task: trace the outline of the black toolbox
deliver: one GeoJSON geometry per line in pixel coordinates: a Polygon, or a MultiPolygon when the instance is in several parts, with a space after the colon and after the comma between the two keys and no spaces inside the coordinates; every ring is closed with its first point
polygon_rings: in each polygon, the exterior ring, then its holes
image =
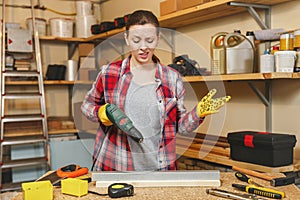
{"type": "Polygon", "coordinates": [[[241,131],[235,132],[228,133],[227,138],[230,145],[230,156],[232,160],[240,161],[262,165],[266,166],[275,167],[289,165],[293,163],[293,149],[296,143],[296,139],[295,135],[274,133],[263,132],[247,131],[241,131]]]}

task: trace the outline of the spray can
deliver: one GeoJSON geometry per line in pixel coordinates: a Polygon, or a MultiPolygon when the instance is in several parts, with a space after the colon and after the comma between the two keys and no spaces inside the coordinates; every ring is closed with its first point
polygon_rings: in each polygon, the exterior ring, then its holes
{"type": "Polygon", "coordinates": [[[269,50],[266,50],[263,55],[260,56],[260,73],[270,73],[276,71],[274,70],[275,66],[275,57],[272,53],[271,55],[269,50]]]}

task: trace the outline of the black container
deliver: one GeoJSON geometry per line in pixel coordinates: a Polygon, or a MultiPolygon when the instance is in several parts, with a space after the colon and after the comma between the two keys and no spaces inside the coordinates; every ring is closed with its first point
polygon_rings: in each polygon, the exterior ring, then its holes
{"type": "Polygon", "coordinates": [[[228,141],[230,145],[230,156],[232,160],[240,161],[262,165],[267,166],[273,167],[277,167],[289,165],[293,163],[293,149],[296,143],[296,139],[295,135],[284,134],[272,133],[261,132],[247,131],[242,131],[238,132],[234,132],[228,133],[228,141]]]}

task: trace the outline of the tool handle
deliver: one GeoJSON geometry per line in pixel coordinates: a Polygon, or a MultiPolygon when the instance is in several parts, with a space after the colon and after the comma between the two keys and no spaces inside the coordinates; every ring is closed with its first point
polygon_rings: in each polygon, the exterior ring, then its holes
{"type": "Polygon", "coordinates": [[[240,180],[244,182],[251,183],[252,182],[250,178],[244,174],[238,171],[238,172],[235,173],[235,176],[240,180]]]}
{"type": "Polygon", "coordinates": [[[232,166],[232,169],[246,174],[249,175],[255,176],[255,177],[263,179],[269,181],[273,180],[274,178],[269,176],[262,173],[257,172],[255,171],[242,168],[240,168],[236,166],[232,166]]]}

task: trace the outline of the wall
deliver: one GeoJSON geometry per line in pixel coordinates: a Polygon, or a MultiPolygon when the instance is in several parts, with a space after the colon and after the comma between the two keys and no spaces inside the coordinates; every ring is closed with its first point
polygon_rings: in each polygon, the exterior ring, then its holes
{"type": "MultiPolygon", "coordinates": [[[[232,96],[232,100],[227,104],[226,108],[221,117],[214,116],[208,119],[199,127],[199,131],[213,134],[226,136],[228,132],[240,130],[252,130],[265,131],[265,107],[249,86],[247,82],[224,82],[226,93],[232,96]]],[[[273,114],[272,112],[273,121],[272,132],[295,134],[300,141],[300,126],[299,122],[300,104],[300,80],[274,80],[273,83],[273,114]]],[[[199,62],[201,66],[206,66],[206,60],[203,64],[201,61],[206,59],[209,54],[210,46],[210,39],[213,34],[223,31],[231,32],[235,29],[239,29],[244,33],[249,30],[259,30],[260,28],[249,14],[247,12],[235,15],[212,20],[208,22],[198,23],[176,29],[199,45],[199,48],[203,48],[205,51],[201,51],[201,55],[196,55],[197,53],[190,50],[190,47],[180,47],[185,48],[190,57],[195,59],[200,57],[199,62]]],[[[127,14],[133,10],[142,8],[146,8],[153,11],[159,17],[159,1],[141,1],[127,0],[126,7],[115,5],[122,5],[123,0],[114,0],[103,3],[101,9],[103,19],[110,20],[123,14],[127,14]],[[108,12],[115,8],[117,12],[108,12]]],[[[300,27],[298,20],[296,20],[300,6],[299,0],[271,7],[272,9],[271,24],[272,28],[283,28],[287,30],[292,30],[300,27]]],[[[186,100],[189,109],[198,101],[194,97],[200,97],[205,94],[207,88],[214,87],[223,88],[223,86],[215,82],[208,83],[199,83],[190,85],[195,90],[191,92],[190,91],[186,100]]],[[[300,159],[300,144],[298,141],[295,151],[295,155],[296,159],[300,159]]],[[[264,82],[253,82],[264,93],[264,82]]],[[[174,52],[181,52],[177,48],[174,52]]],[[[176,48],[181,45],[175,44],[176,48]]]]}

